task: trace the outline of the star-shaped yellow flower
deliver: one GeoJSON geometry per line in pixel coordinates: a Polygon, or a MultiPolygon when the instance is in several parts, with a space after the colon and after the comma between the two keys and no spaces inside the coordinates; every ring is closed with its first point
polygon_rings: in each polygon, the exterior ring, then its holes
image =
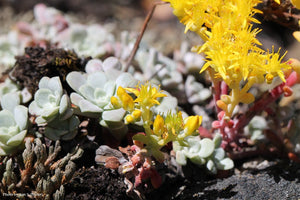
{"type": "Polygon", "coordinates": [[[157,89],[156,87],[152,87],[150,83],[146,83],[145,85],[142,85],[135,88],[126,88],[124,89],[132,93],[137,97],[134,101],[134,102],[138,103],[142,106],[147,106],[151,107],[155,105],[156,104],[160,104],[157,98],[167,96],[167,95],[160,92],[159,88],[157,89]]]}

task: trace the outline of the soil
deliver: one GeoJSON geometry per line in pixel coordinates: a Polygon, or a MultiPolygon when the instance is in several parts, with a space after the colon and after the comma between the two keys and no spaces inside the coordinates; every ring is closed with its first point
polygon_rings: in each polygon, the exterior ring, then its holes
{"type": "MultiPolygon", "coordinates": [[[[164,200],[177,199],[181,200],[196,199],[206,199],[210,200],[217,199],[258,199],[262,200],[273,199],[300,199],[300,168],[299,164],[293,163],[287,160],[275,161],[273,160],[269,161],[261,158],[257,158],[248,162],[243,161],[241,166],[235,168],[234,172],[225,178],[219,178],[215,176],[207,174],[204,170],[190,163],[187,167],[183,167],[183,176],[178,175],[174,177],[166,176],[163,184],[159,189],[146,192],[145,199],[159,199],[164,200]]],[[[108,200],[117,199],[134,199],[126,196],[126,191],[127,187],[124,183],[124,177],[120,176],[116,171],[99,166],[91,166],[93,167],[79,169],[72,181],[65,186],[66,190],[66,199],[84,200],[89,199],[104,199],[108,200]]]]}
{"type": "Polygon", "coordinates": [[[44,76],[52,77],[55,76],[59,76],[62,82],[64,88],[69,88],[68,84],[65,82],[67,74],[72,71],[84,71],[84,67],[87,62],[90,58],[84,59],[79,59],[75,52],[71,51],[66,51],[62,49],[49,48],[45,49],[40,47],[26,47],[25,50],[25,55],[21,56],[16,56],[16,61],[15,65],[13,69],[10,73],[10,77],[19,84],[22,88],[26,87],[33,95],[38,88],[39,80],[44,76]]]}
{"type": "Polygon", "coordinates": [[[124,178],[122,177],[115,171],[100,166],[98,167],[82,168],[77,171],[74,177],[71,182],[65,185],[66,194],[65,199],[68,200],[92,200],[97,199],[101,200],[120,199],[125,200],[130,198],[126,195],[126,191],[127,187],[124,182],[124,178]]]}

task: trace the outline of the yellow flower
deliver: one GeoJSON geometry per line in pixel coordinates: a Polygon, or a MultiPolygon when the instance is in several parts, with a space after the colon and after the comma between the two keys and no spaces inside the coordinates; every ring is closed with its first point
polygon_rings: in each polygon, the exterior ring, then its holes
{"type": "MultiPolygon", "coordinates": [[[[134,108],[134,102],[131,96],[127,93],[123,87],[119,86],[119,87],[117,91],[117,95],[122,103],[123,108],[128,111],[132,111],[134,108]]],[[[111,101],[114,106],[114,104],[118,105],[117,102],[117,101],[115,98],[111,98],[111,101]]]]}
{"type": "Polygon", "coordinates": [[[265,55],[266,59],[266,63],[264,67],[264,68],[266,72],[267,73],[266,78],[267,83],[271,83],[273,79],[273,77],[278,76],[279,76],[282,81],[285,82],[285,79],[283,71],[291,68],[286,62],[281,63],[284,56],[285,56],[287,52],[285,52],[283,56],[280,57],[279,52],[280,52],[280,48],[276,54],[274,51],[274,46],[272,49],[272,53],[269,52],[265,55]]]}
{"type": "Polygon", "coordinates": [[[294,34],[293,35],[295,39],[299,42],[300,42],[300,31],[296,31],[292,33],[294,34]]]}
{"type": "MultiPolygon", "coordinates": [[[[261,13],[261,11],[255,8],[262,0],[188,0],[184,1],[180,0],[163,0],[170,3],[174,10],[174,13],[186,27],[185,31],[190,30],[195,32],[200,35],[204,42],[203,46],[194,47],[193,50],[199,53],[204,53],[206,57],[206,62],[202,68],[200,73],[209,68],[213,79],[222,78],[231,90],[230,93],[230,102],[217,101],[217,103],[226,113],[226,117],[231,117],[234,107],[240,103],[250,103],[254,101],[254,96],[246,92],[251,88],[254,83],[261,83],[264,81],[271,83],[274,77],[278,76],[285,82],[284,71],[290,67],[285,63],[281,63],[284,56],[280,57],[278,52],[274,54],[274,50],[270,53],[258,48],[261,44],[256,36],[261,30],[254,27],[251,23],[261,23],[253,17],[257,13],[261,13]]],[[[279,0],[275,1],[280,4],[279,0]]],[[[188,133],[192,133],[189,129],[188,133]]],[[[295,35],[300,34],[296,32],[295,35]]],[[[294,0],[294,4],[297,2],[294,0]]]]}
{"type": "Polygon", "coordinates": [[[125,118],[125,124],[133,123],[134,121],[134,119],[132,115],[127,115],[125,118]]]}
{"type": "Polygon", "coordinates": [[[202,116],[189,116],[189,117],[185,119],[185,123],[184,128],[185,136],[187,136],[191,135],[198,129],[202,122],[202,116]]]}
{"type": "Polygon", "coordinates": [[[183,128],[183,120],[182,113],[180,111],[175,114],[170,113],[166,116],[165,123],[167,130],[174,135],[174,134],[178,134],[183,128]]]}
{"type": "Polygon", "coordinates": [[[160,104],[156,98],[168,96],[166,94],[160,93],[159,89],[155,88],[157,87],[152,87],[150,83],[146,83],[146,84],[136,88],[124,88],[128,91],[132,93],[137,97],[134,101],[134,102],[138,103],[142,106],[147,106],[151,107],[155,105],[156,104],[160,104]]]}
{"type": "Polygon", "coordinates": [[[298,9],[300,9],[300,0],[291,0],[291,3],[298,9]]]}
{"type": "Polygon", "coordinates": [[[164,124],[164,119],[159,115],[157,115],[154,121],[153,126],[153,130],[154,134],[159,135],[157,136],[161,136],[165,131],[164,124]]]}
{"type": "Polygon", "coordinates": [[[113,107],[117,109],[122,107],[122,105],[120,101],[117,97],[113,96],[111,98],[111,103],[113,106],[113,107]]]}
{"type": "Polygon", "coordinates": [[[133,116],[135,120],[139,120],[142,114],[142,111],[137,109],[132,112],[132,116],[133,116]]]}

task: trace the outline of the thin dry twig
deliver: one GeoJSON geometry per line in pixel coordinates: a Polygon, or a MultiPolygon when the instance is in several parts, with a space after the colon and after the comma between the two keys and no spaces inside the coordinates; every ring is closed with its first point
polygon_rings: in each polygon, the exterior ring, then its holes
{"type": "Polygon", "coordinates": [[[139,45],[146,29],[149,22],[152,17],[153,14],[157,5],[159,5],[168,4],[165,2],[155,2],[152,6],[152,7],[148,14],[147,15],[142,27],[141,31],[136,41],[133,49],[127,61],[124,71],[127,72],[129,67],[130,67],[131,63],[134,58],[139,47],[139,45]]]}

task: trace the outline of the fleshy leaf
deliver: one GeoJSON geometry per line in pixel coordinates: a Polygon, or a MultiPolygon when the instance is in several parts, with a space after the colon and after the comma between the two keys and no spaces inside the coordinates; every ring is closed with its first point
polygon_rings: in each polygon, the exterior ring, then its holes
{"type": "Polygon", "coordinates": [[[0,127],[7,127],[7,128],[11,126],[15,126],[16,125],[13,114],[9,111],[7,110],[3,110],[1,111],[0,112],[0,127]]]}
{"type": "Polygon", "coordinates": [[[89,112],[100,113],[104,110],[102,109],[90,102],[86,100],[82,100],[82,102],[81,100],[78,106],[80,107],[81,112],[89,112]]]}
{"type": "Polygon", "coordinates": [[[48,89],[43,88],[39,89],[35,94],[34,97],[35,101],[39,107],[43,107],[47,105],[48,106],[55,106],[55,101],[51,100],[50,101],[51,97],[50,96],[54,97],[52,92],[48,89]],[[49,102],[51,101],[52,101],[53,102],[49,102]]]}
{"type": "Polygon", "coordinates": [[[102,61],[98,59],[91,59],[93,60],[89,60],[87,64],[86,63],[85,71],[89,74],[99,71],[102,71],[103,69],[102,61]]]}
{"type": "Polygon", "coordinates": [[[70,97],[71,101],[74,105],[79,106],[80,102],[85,99],[80,95],[76,93],[71,93],[70,97]]]}
{"type": "Polygon", "coordinates": [[[208,170],[215,174],[217,173],[217,169],[216,166],[212,160],[208,160],[206,166],[208,170]]]}
{"type": "Polygon", "coordinates": [[[66,78],[67,82],[74,91],[79,92],[79,88],[86,83],[86,79],[84,74],[80,72],[76,72],[76,71],[74,72],[70,72],[67,76],[66,78]]]}
{"type": "Polygon", "coordinates": [[[46,127],[44,133],[45,136],[50,139],[54,141],[59,140],[61,137],[62,136],[68,133],[68,130],[64,130],[56,129],[50,127],[46,127]]]}
{"type": "Polygon", "coordinates": [[[15,135],[12,137],[7,141],[7,145],[12,146],[17,146],[21,144],[22,141],[23,143],[24,138],[27,133],[27,130],[24,130],[22,131],[16,135],[15,135]]]}
{"type": "Polygon", "coordinates": [[[105,85],[107,81],[107,77],[105,76],[104,72],[96,72],[92,74],[89,74],[87,80],[87,84],[93,87],[94,88],[104,88],[104,84],[105,85]]]}
{"type": "Polygon", "coordinates": [[[226,158],[217,163],[218,170],[219,169],[224,170],[228,170],[233,168],[234,166],[234,165],[233,161],[229,158],[226,158]]]}
{"type": "Polygon", "coordinates": [[[89,85],[82,85],[79,89],[80,94],[84,97],[89,100],[93,100],[95,98],[94,95],[94,88],[89,85]]]}
{"type": "Polygon", "coordinates": [[[15,121],[17,124],[20,130],[26,129],[27,128],[28,120],[28,109],[24,106],[18,105],[20,106],[16,106],[14,110],[14,117],[15,121]]]}
{"type": "Polygon", "coordinates": [[[187,159],[185,155],[182,151],[177,151],[176,154],[176,162],[180,165],[185,166],[187,163],[187,159]]]}
{"type": "Polygon", "coordinates": [[[60,101],[59,113],[62,114],[68,109],[70,104],[69,105],[69,100],[67,95],[65,95],[67,94],[63,95],[60,101]]]}
{"type": "Polygon", "coordinates": [[[115,121],[117,122],[122,121],[123,117],[124,118],[126,111],[122,108],[118,109],[109,111],[104,111],[102,115],[102,119],[106,121],[115,121]]]}
{"type": "Polygon", "coordinates": [[[57,75],[56,77],[50,78],[48,82],[47,87],[48,88],[54,93],[57,92],[56,96],[57,95],[62,96],[63,92],[63,91],[60,79],[57,75]]]}
{"type": "Polygon", "coordinates": [[[205,138],[200,141],[201,146],[201,150],[199,152],[199,156],[205,158],[209,157],[213,152],[215,147],[214,144],[214,143],[211,139],[205,138]]]}
{"type": "MultiPolygon", "coordinates": [[[[1,126],[0,129],[0,136],[1,134],[0,141],[3,145],[2,146],[4,146],[5,143],[6,145],[6,143],[11,137],[11,135],[7,133],[7,129],[5,132],[5,130],[1,130],[2,129],[3,129],[1,126]]],[[[5,128],[6,129],[8,128],[5,128]]]]}
{"type": "Polygon", "coordinates": [[[129,87],[134,87],[137,83],[137,82],[133,77],[131,74],[127,73],[124,73],[120,75],[116,80],[117,89],[120,86],[124,88],[129,87]]]}
{"type": "Polygon", "coordinates": [[[202,159],[199,155],[195,155],[188,158],[194,163],[198,165],[202,165],[205,164],[206,161],[203,157],[202,159]]]}
{"type": "Polygon", "coordinates": [[[0,103],[1,101],[1,106],[3,110],[6,109],[4,110],[9,110],[10,112],[14,112],[13,111],[15,107],[16,106],[20,104],[20,95],[21,94],[13,92],[15,93],[10,93],[6,94],[2,97],[0,103]]]}
{"type": "Polygon", "coordinates": [[[215,149],[214,153],[214,157],[215,159],[220,161],[221,160],[225,157],[225,152],[223,148],[219,148],[215,149]]]}

